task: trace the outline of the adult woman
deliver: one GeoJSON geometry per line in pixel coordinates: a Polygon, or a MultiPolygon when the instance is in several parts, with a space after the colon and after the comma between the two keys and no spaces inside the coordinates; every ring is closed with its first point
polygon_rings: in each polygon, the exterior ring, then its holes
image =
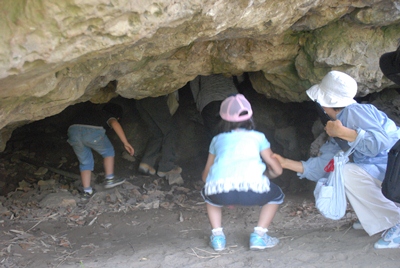
{"type": "MultiPolygon", "coordinates": [[[[325,111],[333,119],[327,123],[325,130],[330,137],[338,137],[349,142],[349,145],[354,146],[353,162],[345,164],[343,171],[346,195],[360,222],[359,228],[363,228],[370,236],[388,229],[379,241],[374,244],[375,248],[400,248],[400,210],[395,203],[385,198],[382,193],[380,187],[386,171],[387,155],[388,151],[400,137],[400,131],[393,121],[388,118],[386,114],[380,111],[370,104],[359,104],[353,99],[357,92],[357,82],[347,74],[336,71],[331,71],[323,79],[320,84],[315,85],[306,91],[307,95],[314,101],[318,101],[325,111]]],[[[315,181],[327,175],[323,169],[340,149],[334,139],[329,139],[320,149],[320,156],[311,158],[306,161],[294,161],[275,154],[276,157],[284,168],[297,172],[300,178],[305,178],[315,181]]]]}

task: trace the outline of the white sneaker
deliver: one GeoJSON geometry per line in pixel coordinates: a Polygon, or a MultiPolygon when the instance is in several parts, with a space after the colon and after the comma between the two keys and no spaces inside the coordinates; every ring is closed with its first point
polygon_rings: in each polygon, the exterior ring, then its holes
{"type": "Polygon", "coordinates": [[[395,248],[400,248],[400,237],[398,237],[391,241],[384,241],[382,238],[377,241],[374,245],[374,248],[377,249],[395,248]]]}
{"type": "Polygon", "coordinates": [[[385,241],[390,241],[396,238],[400,238],[400,223],[397,223],[397,224],[383,233],[382,236],[385,241]]]}
{"type": "Polygon", "coordinates": [[[382,234],[382,238],[377,241],[374,245],[374,248],[378,249],[393,248],[400,248],[400,223],[399,223],[387,230],[382,234]]]}
{"type": "Polygon", "coordinates": [[[364,230],[363,226],[361,225],[360,221],[357,220],[357,221],[353,223],[352,227],[354,228],[352,229],[359,230],[364,230]]]}

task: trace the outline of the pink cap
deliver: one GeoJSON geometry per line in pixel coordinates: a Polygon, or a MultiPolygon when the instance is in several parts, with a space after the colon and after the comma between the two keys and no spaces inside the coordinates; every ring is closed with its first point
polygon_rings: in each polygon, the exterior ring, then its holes
{"type": "Polygon", "coordinates": [[[252,117],[253,112],[250,104],[246,98],[241,94],[236,94],[236,95],[226,98],[221,104],[220,111],[220,115],[223,120],[230,122],[240,122],[248,120],[252,117]]]}

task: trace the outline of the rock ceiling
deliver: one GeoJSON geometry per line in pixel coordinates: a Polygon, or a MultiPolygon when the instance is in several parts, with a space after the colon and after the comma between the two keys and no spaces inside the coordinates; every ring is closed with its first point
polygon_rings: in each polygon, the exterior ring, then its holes
{"type": "Polygon", "coordinates": [[[0,151],[4,150],[5,144],[14,129],[22,125],[59,113],[69,106],[83,101],[104,102],[117,95],[127,98],[139,98],[162,95],[175,91],[200,74],[222,73],[228,75],[239,75],[248,71],[254,88],[265,96],[285,102],[291,101],[298,102],[306,100],[305,89],[317,82],[331,69],[340,70],[353,76],[358,82],[360,96],[381,90],[393,84],[380,73],[378,64],[379,56],[385,52],[394,50],[400,37],[400,2],[388,0],[331,1],[325,0],[178,0],[44,0],[40,1],[2,0],[0,26],[1,31],[0,48],[0,151]],[[119,81],[117,89],[106,85],[115,80],[119,81]]]}

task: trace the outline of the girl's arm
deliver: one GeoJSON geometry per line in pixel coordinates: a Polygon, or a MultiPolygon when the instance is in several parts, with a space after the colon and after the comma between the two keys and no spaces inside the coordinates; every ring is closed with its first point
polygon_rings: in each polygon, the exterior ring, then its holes
{"type": "Polygon", "coordinates": [[[134,153],[134,149],[127,140],[127,139],[123,130],[120,124],[115,118],[111,118],[108,122],[109,124],[114,130],[123,144],[125,148],[132,157],[134,153]]]}
{"type": "Polygon", "coordinates": [[[210,153],[209,153],[205,168],[204,169],[202,173],[202,178],[203,182],[206,182],[206,179],[208,175],[210,168],[213,164],[215,159],[215,155],[214,155],[210,153]]]}
{"type": "Polygon", "coordinates": [[[266,171],[268,178],[273,179],[271,178],[275,178],[281,175],[282,173],[282,167],[280,163],[277,159],[273,157],[273,153],[271,149],[269,148],[268,148],[261,151],[261,156],[264,161],[267,165],[268,169],[266,171]]]}

